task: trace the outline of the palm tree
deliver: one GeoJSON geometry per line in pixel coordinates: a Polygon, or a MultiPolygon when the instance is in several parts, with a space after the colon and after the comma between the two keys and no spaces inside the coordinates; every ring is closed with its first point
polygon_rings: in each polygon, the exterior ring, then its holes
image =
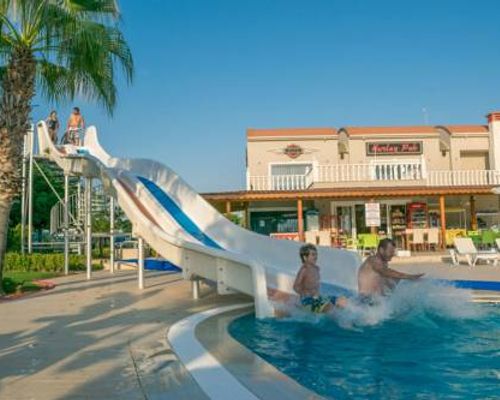
{"type": "Polygon", "coordinates": [[[1,284],[9,214],[13,199],[19,192],[21,183],[20,174],[23,137],[29,126],[32,99],[38,90],[50,101],[70,100],[78,96],[97,101],[111,114],[116,102],[115,72],[118,67],[122,69],[128,83],[132,80],[133,62],[130,50],[118,28],[119,12],[116,0],[0,0],[0,209],[0,280],[1,284]]]}

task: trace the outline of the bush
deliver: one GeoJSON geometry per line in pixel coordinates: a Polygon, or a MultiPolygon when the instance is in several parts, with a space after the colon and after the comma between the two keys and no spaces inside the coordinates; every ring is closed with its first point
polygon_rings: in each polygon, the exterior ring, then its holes
{"type": "MultiPolygon", "coordinates": [[[[23,255],[19,253],[10,252],[5,255],[4,271],[21,271],[28,272],[32,271],[49,272],[64,272],[64,253],[52,253],[48,254],[36,253],[23,255]]],[[[85,256],[83,255],[70,254],[69,263],[69,271],[78,271],[85,270],[85,256]]],[[[93,264],[93,269],[102,269],[102,266],[93,264]]]]}

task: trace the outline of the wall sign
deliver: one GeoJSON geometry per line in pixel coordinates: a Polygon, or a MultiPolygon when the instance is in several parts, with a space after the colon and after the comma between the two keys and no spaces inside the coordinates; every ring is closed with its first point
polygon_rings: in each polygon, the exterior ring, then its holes
{"type": "Polygon", "coordinates": [[[375,227],[379,227],[381,224],[380,207],[380,203],[365,203],[365,225],[370,227],[374,226],[375,227]]]}
{"type": "Polygon", "coordinates": [[[423,146],[422,142],[420,141],[418,142],[377,142],[367,143],[366,146],[367,156],[377,155],[418,155],[422,154],[423,146]]]}
{"type": "Polygon", "coordinates": [[[290,144],[283,150],[284,154],[293,159],[295,159],[297,158],[304,153],[304,152],[301,146],[294,144],[290,144]]]}

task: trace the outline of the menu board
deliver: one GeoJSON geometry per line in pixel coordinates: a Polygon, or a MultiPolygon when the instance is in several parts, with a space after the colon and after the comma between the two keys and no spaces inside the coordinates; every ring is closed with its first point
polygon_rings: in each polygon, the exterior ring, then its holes
{"type": "Polygon", "coordinates": [[[378,227],[381,225],[380,208],[380,203],[366,203],[365,206],[365,225],[371,227],[378,227]]]}

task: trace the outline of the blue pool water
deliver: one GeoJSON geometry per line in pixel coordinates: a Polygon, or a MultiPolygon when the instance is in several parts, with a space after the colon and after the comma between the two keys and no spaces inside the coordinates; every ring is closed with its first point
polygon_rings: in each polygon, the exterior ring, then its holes
{"type": "Polygon", "coordinates": [[[293,316],[278,320],[256,320],[252,314],[233,321],[229,328],[231,335],[247,347],[304,386],[327,398],[340,399],[500,399],[500,306],[472,304],[466,291],[430,283],[420,284],[408,284],[399,287],[389,301],[373,308],[353,304],[333,316],[316,316],[295,312],[293,316]]]}

